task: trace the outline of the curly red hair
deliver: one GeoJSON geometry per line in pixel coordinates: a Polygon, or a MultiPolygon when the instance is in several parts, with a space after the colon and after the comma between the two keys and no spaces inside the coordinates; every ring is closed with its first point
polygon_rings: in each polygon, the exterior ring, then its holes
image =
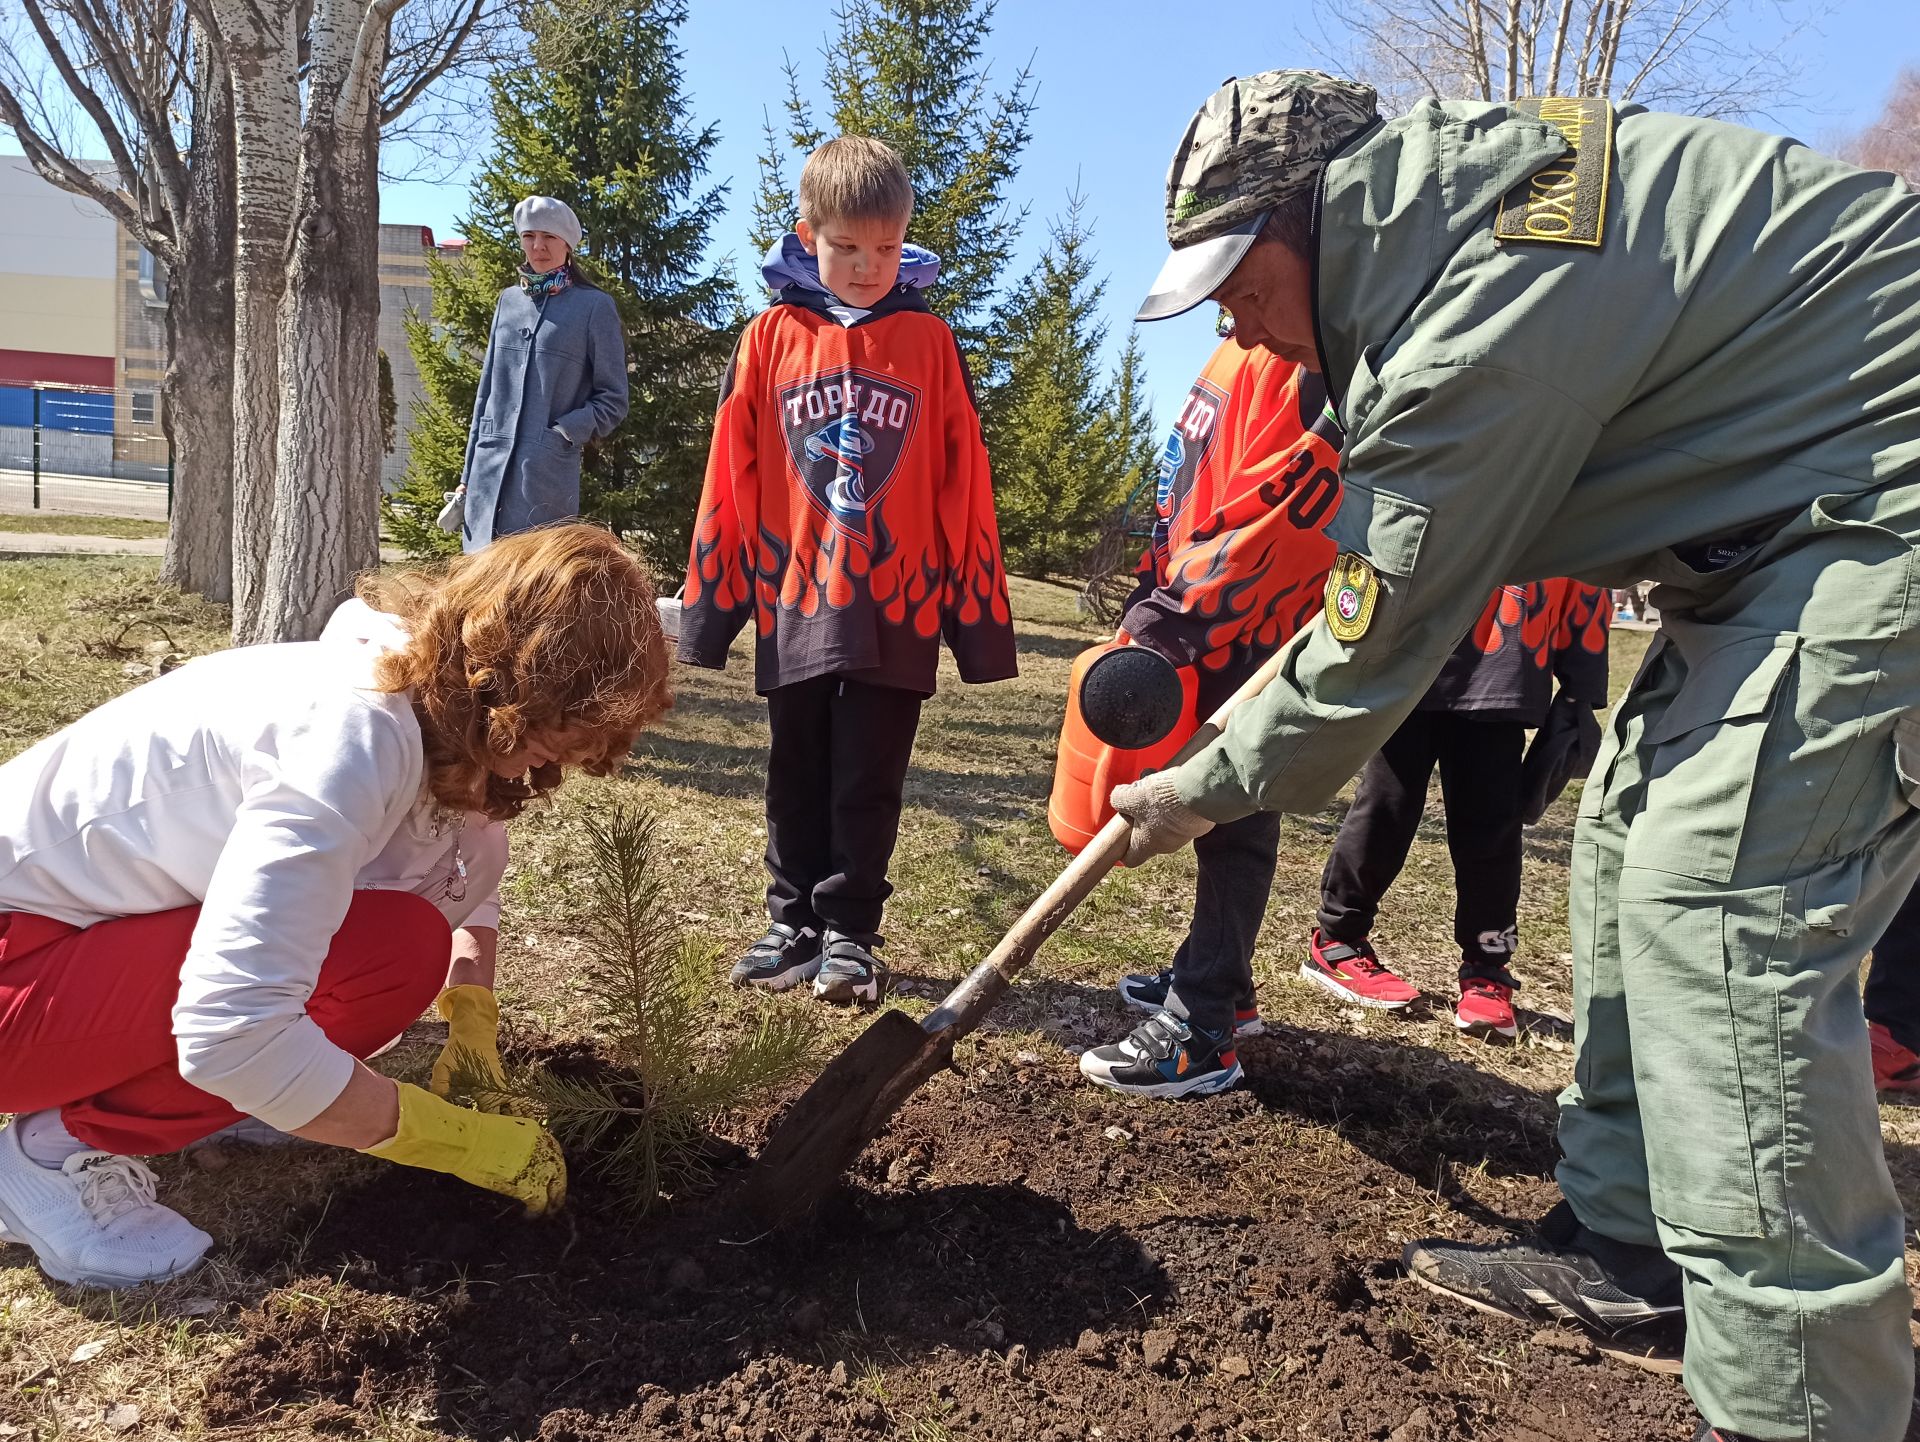
{"type": "Polygon", "coordinates": [[[386,692],[410,691],[423,736],[429,792],[446,806],[508,820],[561,782],[560,764],[538,766],[522,778],[502,778],[489,763],[520,751],[532,736],[564,733],[586,745],[582,768],[600,776],[619,769],[639,732],[671,705],[667,650],[646,568],[608,532],[582,523],[569,523],[509,536],[437,568],[374,573],[361,578],[356,593],[373,608],[398,616],[411,634],[408,646],[381,659],[375,679],[386,692]]]}

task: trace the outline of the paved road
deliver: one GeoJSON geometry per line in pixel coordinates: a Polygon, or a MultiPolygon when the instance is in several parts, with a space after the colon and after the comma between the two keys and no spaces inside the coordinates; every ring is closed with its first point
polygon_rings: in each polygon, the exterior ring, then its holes
{"type": "Polygon", "coordinates": [[[165,539],[160,537],[120,538],[92,535],[60,535],[32,532],[13,532],[0,530],[0,556],[47,555],[119,555],[160,556],[165,554],[165,539]]]}
{"type": "MultiPolygon", "coordinates": [[[[40,512],[46,514],[96,515],[161,520],[167,519],[167,494],[165,484],[116,480],[43,472],[41,479],[40,512]]],[[[0,513],[27,514],[33,510],[32,471],[0,468],[0,513]]]]}

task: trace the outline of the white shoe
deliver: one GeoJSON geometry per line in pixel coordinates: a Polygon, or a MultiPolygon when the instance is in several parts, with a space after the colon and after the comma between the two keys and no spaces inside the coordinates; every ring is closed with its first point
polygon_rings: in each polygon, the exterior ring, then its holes
{"type": "Polygon", "coordinates": [[[69,1284],[117,1288],[178,1276],[197,1265],[214,1240],[177,1213],[155,1202],[156,1175],[137,1159],[99,1151],[77,1152],[60,1169],[43,1168],[26,1155],[12,1126],[0,1131],[0,1228],[7,1239],[31,1246],[44,1273],[69,1284]]]}

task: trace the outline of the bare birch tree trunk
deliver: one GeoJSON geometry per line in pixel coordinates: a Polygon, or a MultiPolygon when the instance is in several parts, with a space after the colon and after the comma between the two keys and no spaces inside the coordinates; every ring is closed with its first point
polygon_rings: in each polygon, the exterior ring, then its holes
{"type": "Polygon", "coordinates": [[[278,315],[286,284],[286,260],[300,137],[296,18],[292,4],[251,4],[246,0],[213,0],[232,79],[236,145],[233,528],[233,639],[239,645],[264,639],[257,622],[264,600],[271,532],[279,403],[278,315]]]}
{"type": "Polygon", "coordinates": [[[319,0],[310,30],[307,120],[303,133],[292,245],[280,331],[280,384],[275,498],[266,584],[254,633],[257,640],[304,640],[315,636],[358,572],[377,564],[380,454],[377,394],[378,224],[377,171],[379,128],[373,88],[386,62],[388,7],[359,0],[319,0]]]}
{"type": "Polygon", "coordinates": [[[1569,28],[1571,24],[1574,0],[1561,0],[1559,12],[1555,22],[1547,82],[1543,90],[1544,94],[1557,95],[1563,93],[1559,88],[1569,28]]]}
{"type": "MultiPolygon", "coordinates": [[[[1717,117],[1737,118],[1790,92],[1799,68],[1796,53],[1770,36],[1754,39],[1744,32],[1741,0],[1415,0],[1318,0],[1323,18],[1355,46],[1344,67],[1376,86],[1391,111],[1433,94],[1448,98],[1514,99],[1528,94],[1594,96],[1717,117]]],[[[1780,11],[1814,8],[1813,0],[1777,0],[1780,11]]]]}
{"type": "Polygon", "coordinates": [[[232,545],[234,327],[235,159],[232,103],[224,69],[208,34],[194,26],[195,72],[201,77],[189,164],[190,190],[179,242],[180,264],[169,274],[169,360],[163,383],[164,414],[174,456],[176,483],[166,554],[162,568],[163,581],[220,603],[232,598],[232,545]]]}

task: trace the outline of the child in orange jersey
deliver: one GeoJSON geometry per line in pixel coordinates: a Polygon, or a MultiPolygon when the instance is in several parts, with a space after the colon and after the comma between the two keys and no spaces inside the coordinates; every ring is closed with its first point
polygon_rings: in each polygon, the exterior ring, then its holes
{"type": "MultiPolygon", "coordinates": [[[[1319,612],[1336,546],[1320,532],[1339,504],[1339,429],[1327,411],[1320,377],[1264,348],[1243,348],[1229,339],[1219,347],[1189,392],[1162,452],[1156,526],[1120,627],[1134,640],[1197,672],[1197,713],[1204,717],[1234,692],[1265,660],[1319,612]]],[[[1231,1087],[1241,1076],[1233,1039],[1262,1029],[1254,999],[1251,962],[1273,879],[1280,832],[1278,815],[1262,812],[1214,828],[1195,842],[1198,875],[1192,924],[1169,967],[1122,978],[1122,998],[1151,1017],[1126,1038],[1083,1054],[1079,1065],[1087,1079],[1112,1090],[1163,1097],[1201,1095],[1231,1087]]]]}
{"type": "Polygon", "coordinates": [[[1456,1026],[1471,1035],[1513,1037],[1518,1031],[1511,998],[1518,983],[1507,965],[1516,947],[1525,822],[1536,819],[1570,774],[1584,775],[1593,749],[1579,762],[1551,756],[1557,740],[1571,745],[1582,727],[1594,749],[1601,738],[1592,712],[1607,705],[1609,596],[1603,589],[1568,579],[1501,586],[1420,703],[1366,766],[1323,873],[1321,907],[1301,974],[1338,997],[1369,1007],[1398,1010],[1420,994],[1381,961],[1368,939],[1381,903],[1404,865],[1423,815],[1432,772],[1440,770],[1448,841],[1456,882],[1455,938],[1461,950],[1456,1026]],[[1528,728],[1542,731],[1523,763],[1528,728]]]}
{"type": "Polygon", "coordinates": [[[762,270],[777,300],[745,328],[725,377],[687,575],[678,651],[681,661],[718,669],[747,620],[756,622],[756,687],[768,700],[771,741],[767,786],[769,928],[732,969],[733,982],[779,992],[812,980],[815,997],[832,1002],[877,1001],[887,986],[879,933],[906,774],[923,699],[934,691],[939,644],[944,637],[966,682],[991,682],[1015,675],[1015,650],[986,452],[966,366],[950,329],[930,312],[922,292],[938,276],[938,257],[903,241],[914,199],[900,158],[877,140],[843,136],[815,150],[801,173],[797,229],[772,247],[762,270]]]}

